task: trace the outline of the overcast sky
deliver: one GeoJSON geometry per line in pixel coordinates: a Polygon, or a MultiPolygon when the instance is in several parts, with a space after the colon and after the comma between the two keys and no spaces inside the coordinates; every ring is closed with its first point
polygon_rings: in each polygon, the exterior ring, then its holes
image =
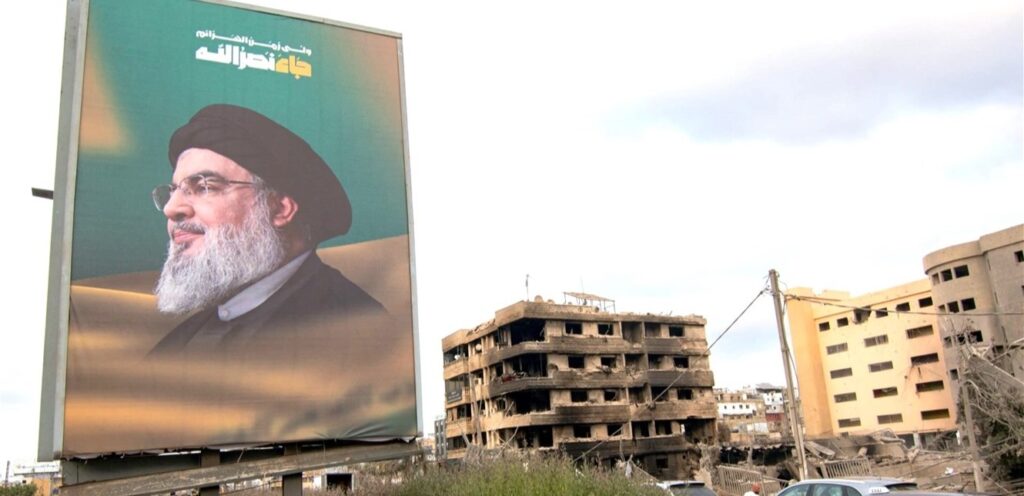
{"type": "MultiPolygon", "coordinates": [[[[922,258],[926,253],[1024,222],[1022,140],[1022,5],[1020,1],[822,2],[464,2],[263,0],[252,3],[403,33],[414,216],[424,418],[427,430],[443,411],[440,337],[490,319],[496,310],[526,297],[526,274],[530,293],[562,302],[562,292],[582,290],[615,299],[619,311],[704,315],[710,343],[764,287],[769,269],[778,269],[784,286],[868,292],[923,278],[922,258]]],[[[51,202],[30,197],[30,187],[53,188],[64,15],[61,1],[19,3],[19,14],[0,18],[0,35],[9,60],[2,82],[3,208],[9,214],[4,242],[6,322],[0,329],[0,460],[31,461],[35,457],[48,260],[51,202]]],[[[784,383],[771,301],[763,296],[711,351],[717,386],[736,387],[759,382],[784,383]]]]}

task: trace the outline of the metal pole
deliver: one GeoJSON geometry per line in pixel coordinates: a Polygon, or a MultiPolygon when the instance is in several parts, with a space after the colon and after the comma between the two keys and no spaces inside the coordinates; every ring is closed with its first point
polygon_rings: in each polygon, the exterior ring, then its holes
{"type": "Polygon", "coordinates": [[[796,399],[793,382],[793,376],[789,356],[789,350],[784,328],[782,306],[782,295],[778,287],[778,273],[772,268],[769,275],[774,306],[785,374],[788,400],[786,404],[787,412],[793,434],[799,460],[800,479],[805,481],[808,477],[808,472],[803,440],[802,424],[796,406],[796,399]]]}

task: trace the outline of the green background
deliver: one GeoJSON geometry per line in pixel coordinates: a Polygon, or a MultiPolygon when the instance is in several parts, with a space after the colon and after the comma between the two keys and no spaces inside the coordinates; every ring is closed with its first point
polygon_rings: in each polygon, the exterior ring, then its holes
{"type": "MultiPolygon", "coordinates": [[[[203,106],[217,102],[246,106],[270,117],[305,139],[330,165],[348,193],[353,209],[353,226],[347,234],[321,243],[321,248],[408,234],[405,151],[399,69],[399,40],[395,37],[332,25],[189,0],[91,0],[86,55],[87,72],[92,69],[107,99],[83,98],[83,115],[103,115],[116,122],[125,140],[115,149],[91,146],[84,139],[78,151],[72,261],[72,280],[161,268],[167,249],[166,219],[153,205],[149,195],[155,185],[169,182],[172,170],[166,154],[169,136],[203,106]],[[204,45],[214,52],[223,41],[197,38],[196,31],[214,30],[220,36],[249,36],[257,41],[309,47],[313,55],[298,55],[312,65],[312,77],[296,79],[286,74],[196,60],[195,51],[204,45]]],[[[247,51],[281,53],[242,44],[247,51]]]]}

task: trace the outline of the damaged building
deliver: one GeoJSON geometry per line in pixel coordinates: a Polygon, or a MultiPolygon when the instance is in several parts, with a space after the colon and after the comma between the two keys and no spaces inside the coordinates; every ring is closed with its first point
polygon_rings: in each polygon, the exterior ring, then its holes
{"type": "Polygon", "coordinates": [[[578,299],[578,304],[559,304],[539,299],[519,302],[497,311],[494,319],[469,330],[460,330],[442,340],[446,389],[446,430],[448,458],[463,458],[470,449],[532,449],[558,451],[608,464],[630,458],[658,477],[689,478],[698,465],[700,443],[714,443],[716,435],[716,407],[703,318],[696,316],[670,316],[613,312],[607,310],[608,299],[577,293],[565,293],[578,299]]]}

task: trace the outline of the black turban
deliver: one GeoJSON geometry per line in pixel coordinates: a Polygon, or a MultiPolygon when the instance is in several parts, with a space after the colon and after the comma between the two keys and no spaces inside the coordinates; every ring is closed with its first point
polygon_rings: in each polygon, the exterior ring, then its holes
{"type": "Polygon", "coordinates": [[[265,116],[247,108],[225,104],[213,104],[199,110],[186,124],[175,131],[169,142],[168,157],[173,170],[181,153],[190,148],[208,149],[229,158],[263,180],[273,189],[293,198],[299,205],[298,217],[310,226],[312,239],[316,243],[347,232],[350,227],[352,218],[350,202],[338,179],[320,156],[299,136],[265,116]]]}

